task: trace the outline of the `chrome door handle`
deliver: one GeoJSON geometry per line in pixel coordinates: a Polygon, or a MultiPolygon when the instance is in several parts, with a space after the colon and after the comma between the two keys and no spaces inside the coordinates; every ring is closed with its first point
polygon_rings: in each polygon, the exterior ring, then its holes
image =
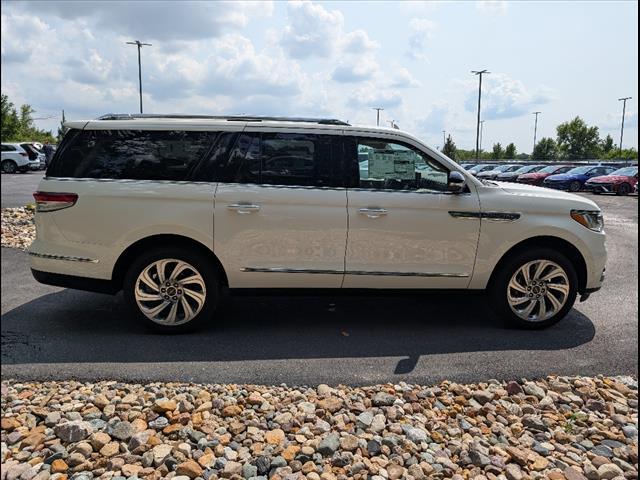
{"type": "Polygon", "coordinates": [[[359,208],[359,213],[365,215],[369,218],[379,218],[380,216],[387,215],[388,211],[386,209],[378,208],[361,208],[360,210],[359,208]]]}
{"type": "Polygon", "coordinates": [[[240,214],[249,214],[260,210],[260,205],[252,204],[231,204],[226,207],[230,210],[234,210],[240,214]]]}

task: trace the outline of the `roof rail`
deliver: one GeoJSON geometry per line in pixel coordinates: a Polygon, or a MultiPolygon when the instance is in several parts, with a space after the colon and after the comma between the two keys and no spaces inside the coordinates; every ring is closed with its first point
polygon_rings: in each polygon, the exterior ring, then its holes
{"type": "Polygon", "coordinates": [[[224,115],[199,115],[177,114],[122,114],[110,113],[98,117],[98,120],[122,120],[145,119],[161,118],[174,119],[209,119],[233,121],[262,122],[260,121],[279,121],[309,123],[314,123],[326,125],[349,126],[350,124],[339,119],[320,118],[292,117],[266,116],[224,115]]]}

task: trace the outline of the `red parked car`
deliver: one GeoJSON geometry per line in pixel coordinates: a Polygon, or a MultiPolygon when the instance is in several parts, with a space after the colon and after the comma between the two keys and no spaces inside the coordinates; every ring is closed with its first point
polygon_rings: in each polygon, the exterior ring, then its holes
{"type": "Polygon", "coordinates": [[[522,183],[532,185],[541,186],[545,178],[551,175],[565,173],[575,167],[568,165],[550,165],[538,171],[530,173],[523,174],[519,176],[516,181],[519,183],[522,183]]]}
{"type": "Polygon", "coordinates": [[[618,195],[626,195],[634,191],[634,187],[638,184],[638,166],[633,167],[625,167],[617,170],[608,175],[602,176],[594,177],[585,182],[584,189],[595,194],[604,193],[615,193],[618,195]]]}

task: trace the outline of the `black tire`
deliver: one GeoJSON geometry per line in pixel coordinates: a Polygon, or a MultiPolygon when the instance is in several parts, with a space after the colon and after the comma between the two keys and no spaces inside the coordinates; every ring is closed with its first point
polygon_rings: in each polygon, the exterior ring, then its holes
{"type": "MultiPolygon", "coordinates": [[[[158,247],[142,254],[131,265],[125,276],[123,284],[123,293],[126,304],[136,318],[153,330],[160,333],[171,334],[191,332],[200,327],[212,318],[220,300],[220,284],[217,273],[210,258],[199,252],[176,247],[158,247]],[[205,301],[198,313],[188,322],[175,325],[167,325],[158,323],[145,315],[140,308],[136,299],[136,286],[140,273],[155,262],[163,259],[174,259],[187,263],[202,277],[205,287],[205,301]]],[[[177,310],[184,310],[180,305],[177,310]]]]}
{"type": "Polygon", "coordinates": [[[582,186],[582,184],[578,181],[574,181],[570,183],[569,187],[569,191],[573,192],[577,192],[581,190],[582,186]]]}
{"type": "Polygon", "coordinates": [[[578,278],[574,266],[564,255],[550,248],[534,248],[516,253],[500,266],[500,270],[495,273],[488,288],[488,295],[491,307],[497,315],[513,324],[526,329],[539,329],[549,327],[564,318],[574,305],[577,295],[578,278]],[[527,263],[536,260],[548,260],[553,262],[563,269],[568,279],[569,289],[564,305],[551,317],[542,321],[534,321],[526,320],[516,315],[509,305],[508,296],[508,287],[512,277],[518,269],[527,263]]]}
{"type": "Polygon", "coordinates": [[[631,191],[631,186],[626,183],[622,183],[618,188],[616,192],[616,194],[620,196],[624,196],[628,195],[631,191]]]}
{"type": "Polygon", "coordinates": [[[12,160],[3,160],[1,164],[1,169],[3,173],[11,174],[16,173],[17,169],[17,163],[12,160]]]}

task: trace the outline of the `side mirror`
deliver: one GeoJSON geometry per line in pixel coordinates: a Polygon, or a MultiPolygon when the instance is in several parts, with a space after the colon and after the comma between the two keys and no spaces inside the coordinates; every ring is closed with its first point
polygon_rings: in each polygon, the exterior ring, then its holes
{"type": "Polygon", "coordinates": [[[460,172],[456,171],[451,171],[448,176],[448,182],[447,191],[454,193],[460,193],[464,190],[466,183],[464,176],[460,172]]]}

